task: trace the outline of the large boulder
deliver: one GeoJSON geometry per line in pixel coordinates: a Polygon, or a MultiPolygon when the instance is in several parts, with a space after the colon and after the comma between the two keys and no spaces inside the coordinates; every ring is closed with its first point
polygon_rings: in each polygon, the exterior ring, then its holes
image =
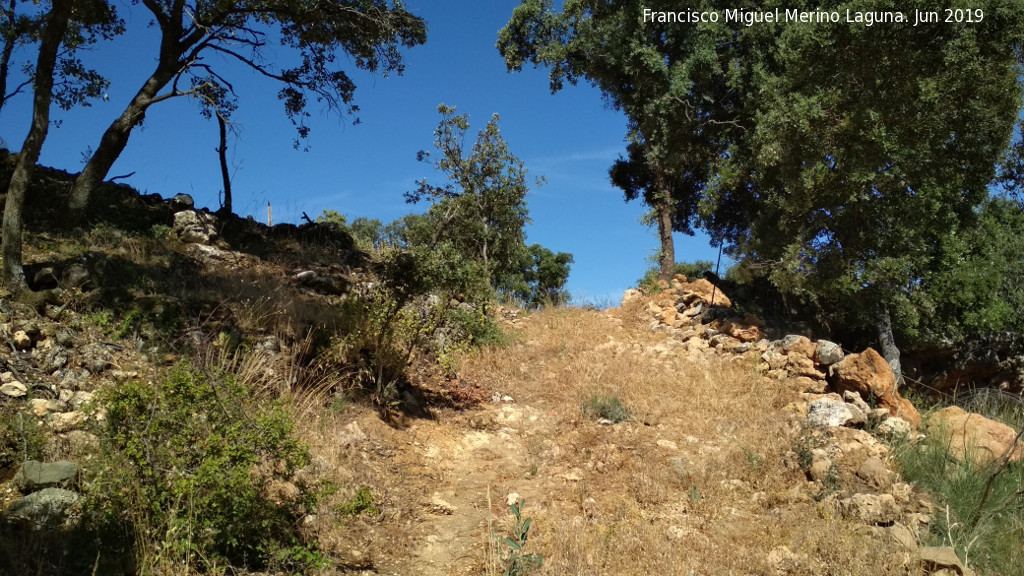
{"type": "Polygon", "coordinates": [[[75,492],[60,488],[47,488],[33,493],[15,502],[7,509],[6,514],[9,519],[28,521],[40,526],[55,525],[63,523],[66,511],[80,500],[80,496],[75,492]]]}
{"type": "Polygon", "coordinates": [[[1024,451],[1024,446],[1018,441],[1015,445],[1016,432],[1009,426],[974,413],[969,413],[956,406],[950,406],[934,414],[927,425],[929,434],[939,435],[953,456],[959,459],[971,458],[975,463],[984,464],[1007,455],[1011,461],[1019,461],[1024,451]]]}
{"type": "Polygon", "coordinates": [[[920,424],[920,415],[911,402],[901,397],[898,391],[898,382],[890,366],[881,355],[870,347],[861,353],[848,355],[831,367],[830,372],[833,378],[833,383],[840,394],[849,390],[859,393],[867,401],[873,396],[878,406],[888,409],[891,415],[904,419],[916,430],[920,424]]]}
{"type": "Polygon", "coordinates": [[[680,283],[680,288],[684,302],[691,304],[698,302],[711,305],[728,308],[732,307],[731,300],[716,286],[706,279],[701,278],[693,282],[680,283]]]}
{"type": "Polygon", "coordinates": [[[172,230],[172,234],[183,242],[189,243],[208,244],[212,243],[218,236],[218,226],[217,219],[213,214],[191,210],[184,210],[174,214],[174,222],[172,230]]]}
{"type": "Polygon", "coordinates": [[[15,479],[15,483],[20,491],[25,494],[52,487],[68,488],[74,483],[79,471],[78,465],[70,461],[62,461],[46,463],[30,460],[23,463],[15,479]]]}

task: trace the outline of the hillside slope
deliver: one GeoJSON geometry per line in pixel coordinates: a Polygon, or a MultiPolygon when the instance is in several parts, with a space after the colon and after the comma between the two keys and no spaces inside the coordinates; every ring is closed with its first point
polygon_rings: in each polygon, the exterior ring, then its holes
{"type": "Polygon", "coordinates": [[[513,528],[509,504],[524,498],[523,516],[533,519],[525,552],[544,555],[542,574],[904,574],[911,570],[912,529],[920,528],[928,505],[903,482],[872,486],[856,474],[870,457],[885,458],[889,450],[866,432],[849,428],[808,430],[796,410],[802,394],[788,382],[762,377],[751,358],[690,350],[648,330],[646,313],[639,305],[601,312],[576,309],[549,310],[524,318],[511,327],[513,342],[469,358],[460,373],[466,385],[480,384],[491,391],[493,399],[465,412],[442,410],[399,431],[386,426],[373,414],[354,408],[336,416],[322,415],[304,424],[316,450],[342,483],[368,485],[380,500],[380,515],[338,525],[320,517],[322,541],[337,539],[332,551],[374,574],[482,574],[497,567],[493,537],[510,535],[513,528]],[[842,503],[854,493],[891,494],[897,507],[875,527],[842,503]],[[587,416],[583,407],[597,397],[618,398],[633,416],[620,424],[587,416]],[[800,462],[828,450],[837,467],[827,481],[810,481],[800,462]]]}

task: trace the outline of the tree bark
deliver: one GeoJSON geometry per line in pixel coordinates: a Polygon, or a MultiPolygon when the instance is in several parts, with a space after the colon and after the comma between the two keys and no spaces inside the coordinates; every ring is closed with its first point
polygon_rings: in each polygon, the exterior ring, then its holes
{"type": "Polygon", "coordinates": [[[222,178],[223,184],[224,200],[219,212],[226,214],[232,214],[232,200],[231,181],[227,161],[226,151],[227,139],[227,129],[226,120],[219,112],[216,114],[219,127],[219,146],[218,151],[222,178]]]}
{"type": "Polygon", "coordinates": [[[669,282],[671,281],[674,275],[675,265],[674,242],[672,234],[673,225],[672,222],[672,209],[670,203],[664,200],[660,200],[655,208],[657,213],[657,217],[660,245],[660,252],[659,256],[660,268],[659,278],[669,282]]]}
{"type": "Polygon", "coordinates": [[[22,292],[27,288],[22,263],[23,208],[26,195],[31,182],[35,166],[48,132],[50,107],[52,100],[53,77],[57,56],[66,31],[72,11],[72,0],[53,0],[41,40],[34,83],[33,117],[32,124],[24,142],[8,188],[2,227],[3,241],[3,281],[13,292],[22,292]]]}
{"type": "Polygon", "coordinates": [[[4,45],[0,57],[0,111],[7,100],[7,84],[9,73],[9,67],[13,52],[17,39],[15,28],[16,8],[16,0],[10,0],[8,8],[4,9],[9,20],[10,28],[4,35],[4,45]]]}
{"type": "Polygon", "coordinates": [[[895,343],[894,336],[892,330],[890,313],[887,306],[882,306],[880,310],[877,323],[877,327],[880,347],[882,356],[890,365],[896,377],[898,383],[902,384],[904,380],[903,378],[900,357],[900,352],[895,343]]]}
{"type": "Polygon", "coordinates": [[[82,172],[76,179],[72,187],[69,207],[72,212],[81,215],[87,206],[92,193],[103,181],[114,163],[126,147],[132,130],[143,122],[146,111],[158,93],[174,76],[175,71],[166,69],[165,65],[161,64],[153,75],[148,79],[123,112],[105,131],[97,148],[92,155],[82,172]]]}

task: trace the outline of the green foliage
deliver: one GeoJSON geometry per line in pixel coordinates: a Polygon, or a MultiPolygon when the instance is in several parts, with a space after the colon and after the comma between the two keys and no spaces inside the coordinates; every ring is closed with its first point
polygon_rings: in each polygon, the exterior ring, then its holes
{"type": "Polygon", "coordinates": [[[1016,330],[1024,324],[1024,284],[1021,280],[1024,273],[1024,210],[1019,201],[993,197],[978,209],[976,225],[957,234],[947,236],[938,251],[941,260],[936,269],[925,276],[921,290],[915,293],[914,305],[928,313],[923,321],[925,337],[933,340],[948,339],[958,342],[988,339],[1016,330]]]}
{"type": "Polygon", "coordinates": [[[216,370],[204,374],[180,366],[155,383],[123,382],[108,394],[106,425],[100,440],[104,456],[90,472],[87,513],[102,534],[120,534],[123,542],[134,542],[134,555],[142,573],[158,572],[161,567],[191,565],[203,571],[225,565],[255,569],[271,567],[296,572],[324,564],[325,559],[311,543],[303,542],[296,530],[298,519],[317,508],[322,492],[296,476],[299,469],[309,463],[308,449],[293,437],[291,417],[277,404],[258,398],[231,374],[216,370]],[[272,484],[290,482],[298,488],[295,498],[268,498],[272,484]]]}
{"type": "Polygon", "coordinates": [[[522,517],[522,511],[526,501],[522,499],[510,506],[515,520],[512,535],[504,538],[497,538],[504,566],[503,576],[520,576],[529,574],[543,566],[543,555],[536,553],[525,553],[524,548],[528,539],[528,533],[533,519],[522,517]]]}
{"type": "MultiPolygon", "coordinates": [[[[384,233],[413,253],[430,285],[451,291],[467,301],[481,302],[491,298],[496,291],[535,306],[547,302],[560,303],[566,300],[563,289],[573,257],[565,253],[556,254],[538,245],[527,247],[523,228],[529,221],[525,198],[528,191],[527,172],[521,160],[510,152],[498,126],[499,119],[496,114],[479,133],[473,147],[467,150],[463,144],[469,130],[468,115],[455,115],[455,108],[442,105],[438,108],[443,118],[435,131],[435,146],[441,155],[433,165],[446,176],[448,183],[440,186],[431,184],[424,178],[406,198],[410,202],[429,200],[432,204],[427,214],[403,218],[384,233]]],[[[421,161],[428,161],[431,155],[426,151],[418,153],[421,161]]]]}
{"type": "Polygon", "coordinates": [[[154,238],[162,240],[169,238],[172,229],[170,226],[162,224],[154,224],[151,229],[151,234],[154,238]]]}
{"type": "Polygon", "coordinates": [[[583,406],[583,413],[588,417],[596,419],[605,419],[615,423],[627,421],[632,418],[632,414],[622,403],[618,397],[595,394],[583,406]]]}
{"type": "Polygon", "coordinates": [[[902,475],[908,481],[930,493],[937,505],[931,526],[930,543],[953,546],[960,557],[984,574],[1016,574],[1024,563],[1024,534],[1020,531],[1024,518],[1024,465],[1013,463],[1006,465],[977,466],[968,459],[962,460],[951,457],[941,434],[934,434],[916,443],[907,441],[896,445],[894,453],[902,475]]]}
{"type": "Polygon", "coordinates": [[[358,489],[349,501],[337,507],[335,512],[340,516],[355,517],[365,512],[373,516],[377,516],[381,513],[374,503],[371,491],[369,487],[363,486],[358,489]]]}
{"type": "Polygon", "coordinates": [[[354,381],[362,387],[371,391],[374,402],[383,410],[389,410],[398,404],[398,385],[405,379],[405,371],[414,348],[422,343],[424,335],[430,331],[430,326],[419,322],[414,312],[394,290],[380,286],[369,294],[362,296],[351,296],[343,302],[341,313],[344,324],[342,328],[343,337],[338,343],[336,349],[343,362],[350,367],[354,381]]]}
{"type": "Polygon", "coordinates": [[[46,436],[39,426],[35,417],[30,414],[21,412],[14,405],[6,404],[0,407],[0,470],[11,470],[26,460],[42,460],[44,450],[46,443],[46,436]]]}

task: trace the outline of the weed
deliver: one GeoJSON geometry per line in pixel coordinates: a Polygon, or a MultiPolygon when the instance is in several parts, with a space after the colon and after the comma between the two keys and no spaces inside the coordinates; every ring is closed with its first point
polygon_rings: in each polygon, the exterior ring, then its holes
{"type": "Polygon", "coordinates": [[[607,396],[595,394],[583,406],[583,413],[588,417],[598,419],[605,419],[614,423],[618,423],[630,420],[633,416],[628,409],[621,402],[618,397],[612,396],[607,396]]]}
{"type": "Polygon", "coordinates": [[[109,334],[112,330],[113,322],[114,320],[112,311],[105,309],[88,313],[84,315],[85,320],[103,330],[104,334],[109,334]]]}
{"type": "Polygon", "coordinates": [[[156,239],[166,239],[170,236],[171,228],[170,226],[161,224],[154,224],[151,229],[151,235],[156,239]]]}
{"type": "Polygon", "coordinates": [[[344,517],[354,517],[366,512],[373,516],[377,516],[381,513],[374,503],[372,493],[369,487],[365,486],[359,488],[349,501],[336,507],[335,511],[337,515],[344,517]]]}
{"type": "Polygon", "coordinates": [[[748,464],[752,470],[757,471],[761,469],[765,461],[764,457],[750,449],[746,447],[741,447],[748,464]]]}
{"type": "Polygon", "coordinates": [[[535,553],[525,553],[524,548],[528,539],[528,534],[532,520],[522,517],[522,510],[525,505],[525,500],[521,499],[516,503],[509,506],[515,518],[512,535],[503,538],[497,537],[499,549],[501,553],[502,562],[504,567],[503,576],[516,576],[528,574],[540,568],[543,564],[543,555],[535,553]]]}
{"type": "Polygon", "coordinates": [[[691,487],[687,495],[689,501],[694,504],[699,503],[705,499],[700,496],[698,490],[697,486],[691,486],[691,487]]]}
{"type": "Polygon", "coordinates": [[[116,339],[121,340],[138,333],[144,319],[144,315],[142,311],[137,309],[132,309],[123,317],[116,332],[113,334],[116,339]]]}

